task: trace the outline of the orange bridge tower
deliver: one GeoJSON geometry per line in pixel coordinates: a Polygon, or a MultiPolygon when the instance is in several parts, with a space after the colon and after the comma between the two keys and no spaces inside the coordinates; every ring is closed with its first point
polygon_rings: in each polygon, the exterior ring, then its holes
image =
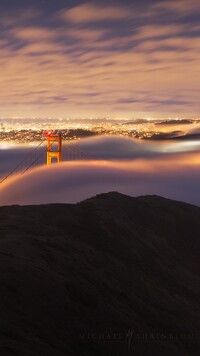
{"type": "Polygon", "coordinates": [[[49,165],[53,163],[58,163],[62,161],[62,138],[61,133],[49,132],[47,134],[47,165],[49,165]]]}

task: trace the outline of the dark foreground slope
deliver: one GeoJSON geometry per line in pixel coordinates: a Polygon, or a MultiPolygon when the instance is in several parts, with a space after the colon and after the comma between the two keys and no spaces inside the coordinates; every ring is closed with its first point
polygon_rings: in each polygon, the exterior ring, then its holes
{"type": "Polygon", "coordinates": [[[0,208],[0,355],[40,356],[63,356],[74,355],[78,356],[157,355],[193,356],[199,354],[200,348],[199,336],[200,320],[200,270],[199,266],[200,226],[200,208],[154,196],[133,198],[116,193],[104,194],[75,205],[11,206],[0,208]]]}

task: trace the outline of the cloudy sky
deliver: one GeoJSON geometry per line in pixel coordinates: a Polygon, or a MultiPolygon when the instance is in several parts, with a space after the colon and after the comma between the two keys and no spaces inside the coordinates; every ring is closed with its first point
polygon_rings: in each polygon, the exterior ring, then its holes
{"type": "Polygon", "coordinates": [[[0,117],[71,117],[88,116],[135,117],[199,117],[200,109],[199,93],[200,85],[200,0],[194,0],[120,0],[110,1],[46,0],[0,0],[0,117]]]}

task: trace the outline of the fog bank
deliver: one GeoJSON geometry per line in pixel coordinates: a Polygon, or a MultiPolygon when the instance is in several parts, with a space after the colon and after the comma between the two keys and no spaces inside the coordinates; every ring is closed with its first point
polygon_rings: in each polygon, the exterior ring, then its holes
{"type": "Polygon", "coordinates": [[[116,191],[133,196],[151,194],[155,194],[195,204],[200,205],[199,187],[200,165],[200,159],[198,154],[186,155],[181,158],[177,156],[158,160],[140,159],[131,162],[96,160],[90,161],[63,162],[63,163],[50,166],[41,166],[31,171],[23,176],[16,176],[1,185],[0,205],[21,204],[68,203],[75,203],[99,193],[112,191],[116,191]]]}

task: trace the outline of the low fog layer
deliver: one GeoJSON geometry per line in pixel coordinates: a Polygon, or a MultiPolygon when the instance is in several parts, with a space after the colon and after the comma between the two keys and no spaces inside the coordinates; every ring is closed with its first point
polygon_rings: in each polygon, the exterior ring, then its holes
{"type": "Polygon", "coordinates": [[[113,191],[118,191],[133,196],[152,194],[159,195],[195,204],[200,205],[199,187],[200,165],[200,159],[198,154],[187,154],[187,155],[168,157],[160,159],[140,159],[130,162],[114,161],[88,161],[66,162],[49,166],[41,166],[23,176],[17,176],[9,180],[1,185],[0,205],[19,204],[67,203],[74,203],[92,196],[98,193],[113,191]]]}
{"type": "Polygon", "coordinates": [[[96,159],[125,159],[148,158],[155,158],[164,156],[168,154],[172,155],[176,155],[177,153],[194,152],[199,152],[200,148],[200,142],[195,140],[183,141],[174,140],[172,141],[168,140],[158,141],[148,140],[150,141],[143,140],[122,136],[98,136],[91,138],[87,138],[72,142],[72,145],[75,145],[86,152],[92,157],[96,159]]]}
{"type": "MultiPolygon", "coordinates": [[[[182,155],[186,152],[200,152],[200,141],[145,141],[132,138],[115,136],[98,136],[91,138],[87,138],[72,142],[63,144],[63,160],[67,160],[68,156],[67,149],[76,146],[87,154],[91,158],[101,160],[133,160],[142,158],[147,159],[158,159],[167,156],[173,156],[178,154],[182,155]]],[[[30,144],[13,145],[3,142],[0,145],[0,162],[2,163],[0,166],[0,178],[2,178],[15,168],[19,163],[25,159],[25,163],[31,160],[27,157],[32,156],[32,159],[35,159],[35,148],[38,144],[38,141],[34,146],[30,144]]],[[[45,147],[45,142],[39,151],[44,151],[43,159],[44,163],[46,159],[45,147]]]]}

